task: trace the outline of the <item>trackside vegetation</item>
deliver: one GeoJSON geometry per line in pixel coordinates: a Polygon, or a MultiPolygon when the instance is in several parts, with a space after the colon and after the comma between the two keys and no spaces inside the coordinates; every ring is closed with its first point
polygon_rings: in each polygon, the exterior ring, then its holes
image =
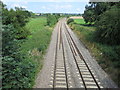
{"type": "Polygon", "coordinates": [[[120,4],[120,3],[90,3],[89,7],[87,4],[86,9],[83,15],[84,19],[74,19],[74,21],[70,23],[69,24],[69,25],[72,29],[79,37],[79,38],[85,45],[96,59],[100,65],[109,75],[116,83],[119,87],[120,85],[120,77],[119,79],[120,73],[120,37],[120,29],[119,24],[120,26],[120,20],[119,16],[120,16],[118,12],[120,12],[119,9],[120,11],[118,4],[120,4]]]}
{"type": "Polygon", "coordinates": [[[30,22],[28,23],[27,24],[25,27],[30,29],[28,30],[31,31],[32,34],[31,34],[21,46],[21,52],[25,54],[26,52],[28,55],[30,59],[31,57],[33,61],[34,60],[36,68],[35,71],[36,69],[36,75],[39,70],[40,72],[41,67],[42,69],[43,56],[45,53],[50,41],[53,28],[52,28],[48,26],[46,26],[47,22],[47,18],[45,17],[39,17],[35,18],[31,18],[30,22]]]}
{"type": "Polygon", "coordinates": [[[120,55],[120,45],[114,45],[114,46],[103,44],[100,43],[95,41],[94,38],[94,32],[96,31],[96,27],[91,26],[87,25],[81,25],[77,23],[73,22],[74,23],[70,23],[69,25],[71,28],[76,34],[83,43],[89,50],[96,59],[100,65],[110,76],[116,83],[117,84],[119,85],[120,84],[119,80],[120,81],[119,77],[120,75],[120,70],[119,72],[120,66],[120,59],[119,61],[120,55]]]}
{"type": "Polygon", "coordinates": [[[59,18],[61,17],[60,14],[54,14],[50,15],[52,14],[48,14],[46,15],[47,19],[47,25],[49,26],[53,26],[57,23],[59,18]]]}
{"type": "Polygon", "coordinates": [[[83,17],[86,23],[90,24],[95,23],[96,27],[96,31],[94,36],[95,36],[96,41],[100,42],[104,44],[113,45],[120,45],[120,26],[119,28],[120,22],[120,17],[119,19],[120,13],[119,14],[120,10],[120,2],[105,2],[99,3],[101,2],[96,2],[94,3],[90,3],[90,5],[86,5],[86,7],[84,8],[86,8],[84,12],[83,17]]]}
{"type": "Polygon", "coordinates": [[[2,19],[3,23],[2,28],[2,84],[3,88],[24,88],[31,87],[32,85],[31,83],[34,76],[33,76],[35,72],[35,66],[33,61],[31,60],[33,59],[28,58],[26,54],[21,54],[19,48],[24,41],[30,35],[30,31],[24,27],[29,20],[30,14],[30,12],[22,8],[17,8],[16,6],[15,10],[11,9],[9,11],[3,3],[2,5],[2,19]]]}
{"type": "Polygon", "coordinates": [[[2,29],[2,88],[32,88],[34,84],[35,78],[38,72],[42,67],[43,57],[49,44],[53,28],[54,27],[49,27],[53,25],[58,21],[56,21],[48,26],[48,20],[46,16],[38,16],[40,17],[34,16],[34,13],[28,11],[23,8],[17,8],[8,10],[5,5],[1,2],[0,3],[2,3],[2,23],[3,21],[2,29]]]}

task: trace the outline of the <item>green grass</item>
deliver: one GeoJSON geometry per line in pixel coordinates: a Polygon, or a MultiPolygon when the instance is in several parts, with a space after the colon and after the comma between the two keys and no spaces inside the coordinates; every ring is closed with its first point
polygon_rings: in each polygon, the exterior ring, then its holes
{"type": "Polygon", "coordinates": [[[26,28],[30,30],[31,34],[32,33],[39,31],[39,30],[44,28],[44,24],[45,26],[47,23],[46,17],[40,17],[38,18],[31,18],[29,23],[27,23],[26,28]]]}
{"type": "Polygon", "coordinates": [[[85,19],[74,19],[74,22],[78,24],[86,24],[84,20],[85,19]]]}
{"type": "MultiPolygon", "coordinates": [[[[89,25],[89,23],[85,23],[84,19],[74,19],[74,22],[77,24],[85,25],[89,25]]],[[[91,24],[94,25],[94,22],[91,24]]]]}
{"type": "MultiPolygon", "coordinates": [[[[37,73],[41,70],[43,63],[43,57],[45,53],[50,41],[53,28],[46,26],[47,22],[47,19],[44,17],[41,17],[37,18],[31,18],[27,25],[26,26],[27,30],[28,28],[31,33],[31,36],[27,38],[27,39],[21,46],[21,52],[24,54],[28,53],[27,54],[28,58],[32,59],[32,60],[35,64],[36,70],[35,75],[32,77],[36,77],[37,73]]],[[[33,83],[34,86],[34,79],[32,83],[33,83]]]]}
{"type": "MultiPolygon", "coordinates": [[[[79,38],[89,50],[91,53],[96,59],[100,65],[111,77],[116,83],[116,85],[117,83],[119,87],[120,85],[120,78],[118,78],[120,74],[120,70],[119,72],[120,66],[120,55],[119,51],[120,49],[120,45],[118,46],[111,46],[102,44],[94,41],[94,31],[96,30],[95,27],[84,26],[80,24],[77,24],[73,22],[74,23],[70,23],[69,25],[78,36],[79,38]]],[[[81,23],[83,23],[82,21],[81,23]]]]}

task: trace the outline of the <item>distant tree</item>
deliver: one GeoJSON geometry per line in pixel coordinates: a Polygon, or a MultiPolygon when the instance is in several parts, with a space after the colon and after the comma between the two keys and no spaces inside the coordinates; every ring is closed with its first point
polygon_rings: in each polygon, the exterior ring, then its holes
{"type": "Polygon", "coordinates": [[[67,22],[67,24],[71,24],[69,23],[74,22],[74,19],[68,19],[67,22]]]}
{"type": "Polygon", "coordinates": [[[52,26],[57,23],[58,19],[59,18],[55,16],[57,15],[49,15],[51,14],[47,15],[47,24],[50,26],[52,26]]]}

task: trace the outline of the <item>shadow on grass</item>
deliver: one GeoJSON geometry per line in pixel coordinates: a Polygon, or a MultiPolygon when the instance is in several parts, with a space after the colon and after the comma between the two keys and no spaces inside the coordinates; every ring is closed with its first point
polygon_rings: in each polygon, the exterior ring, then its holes
{"type": "Polygon", "coordinates": [[[82,24],[74,23],[74,24],[83,26],[90,27],[95,27],[95,24],[82,24]]]}

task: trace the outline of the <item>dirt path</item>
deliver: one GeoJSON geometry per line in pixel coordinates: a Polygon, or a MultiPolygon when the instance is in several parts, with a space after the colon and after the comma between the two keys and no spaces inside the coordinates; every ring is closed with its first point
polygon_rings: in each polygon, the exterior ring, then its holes
{"type": "Polygon", "coordinates": [[[38,75],[38,76],[36,79],[34,88],[87,88],[99,88],[97,89],[104,88],[115,88],[117,87],[115,84],[101,68],[97,63],[95,59],[91,56],[89,52],[84,46],[78,39],[68,26],[66,24],[66,19],[64,18],[65,19],[61,19],[57,24],[53,32],[50,45],[49,44],[49,48],[44,60],[44,64],[42,69],[38,75]]]}

